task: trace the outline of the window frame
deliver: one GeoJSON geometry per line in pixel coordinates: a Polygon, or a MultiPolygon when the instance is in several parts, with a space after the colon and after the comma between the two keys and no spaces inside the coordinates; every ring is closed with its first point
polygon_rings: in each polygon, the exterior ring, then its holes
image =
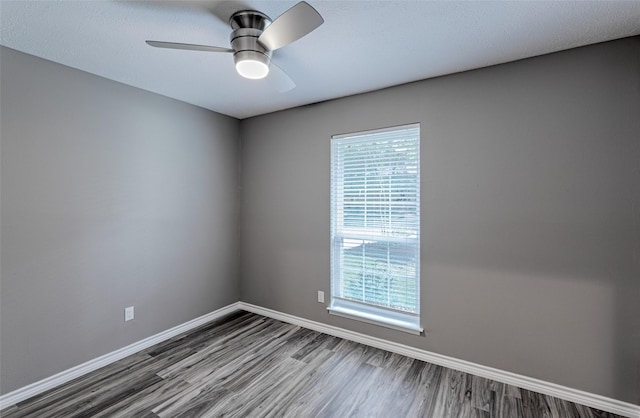
{"type": "Polygon", "coordinates": [[[398,330],[418,335],[422,333],[420,310],[420,123],[414,123],[403,125],[331,136],[331,175],[330,186],[331,202],[330,206],[331,226],[331,297],[330,304],[327,308],[330,314],[398,330]],[[344,222],[345,212],[344,207],[336,208],[336,193],[334,187],[345,187],[344,170],[335,170],[336,156],[334,149],[338,142],[358,137],[358,141],[366,142],[365,136],[389,132],[394,132],[417,128],[417,140],[418,162],[416,178],[417,231],[415,236],[398,238],[381,234],[366,235],[370,238],[375,237],[374,243],[387,245],[400,243],[405,244],[417,254],[415,258],[416,312],[403,312],[399,310],[348,299],[340,296],[341,289],[336,289],[337,283],[343,281],[340,258],[343,254],[343,244],[346,239],[359,239],[356,234],[344,234],[344,222]],[[343,231],[338,231],[340,223],[343,231]]]}

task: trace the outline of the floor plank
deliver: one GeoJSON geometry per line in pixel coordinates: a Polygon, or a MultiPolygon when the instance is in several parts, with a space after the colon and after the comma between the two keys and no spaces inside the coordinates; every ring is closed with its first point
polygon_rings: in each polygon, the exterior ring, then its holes
{"type": "Polygon", "coordinates": [[[142,418],[193,417],[447,417],[492,418],[496,417],[573,418],[615,417],[614,415],[498,382],[417,360],[246,312],[238,312],[175,337],[1,411],[0,415],[7,418],[111,417],[142,418]]]}

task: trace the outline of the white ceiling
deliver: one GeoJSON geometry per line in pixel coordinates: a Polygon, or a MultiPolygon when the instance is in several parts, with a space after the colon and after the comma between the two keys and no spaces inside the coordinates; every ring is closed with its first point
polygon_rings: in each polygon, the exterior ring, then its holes
{"type": "Polygon", "coordinates": [[[274,62],[284,69],[297,84],[297,89],[279,94],[267,80],[244,80],[235,71],[231,54],[223,54],[151,48],[144,43],[147,39],[228,47],[231,29],[226,22],[234,11],[256,8],[274,19],[298,1],[96,1],[10,1],[0,0],[0,44],[11,48],[238,118],[242,118],[428,78],[511,61],[594,43],[640,34],[640,1],[374,1],[340,1],[308,0],[325,19],[325,23],[311,34],[274,53],[274,62]]]}

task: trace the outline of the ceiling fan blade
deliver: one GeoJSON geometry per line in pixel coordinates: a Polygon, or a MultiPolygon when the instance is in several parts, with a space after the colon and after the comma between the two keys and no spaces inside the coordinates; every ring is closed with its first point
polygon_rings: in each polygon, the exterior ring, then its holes
{"type": "Polygon", "coordinates": [[[153,41],[147,40],[146,43],[153,47],[186,50],[204,51],[211,52],[226,52],[224,53],[234,52],[232,49],[220,47],[212,46],[201,45],[180,43],[169,42],[153,41]]]}
{"type": "Polygon", "coordinates": [[[274,87],[278,92],[286,92],[293,89],[297,86],[290,77],[278,66],[271,62],[269,75],[267,77],[268,83],[274,87]]]}
{"type": "Polygon", "coordinates": [[[318,12],[304,0],[289,9],[276,19],[263,31],[258,40],[263,46],[272,51],[278,49],[295,41],[301,38],[314,30],[322,24],[324,20],[318,12]]]}

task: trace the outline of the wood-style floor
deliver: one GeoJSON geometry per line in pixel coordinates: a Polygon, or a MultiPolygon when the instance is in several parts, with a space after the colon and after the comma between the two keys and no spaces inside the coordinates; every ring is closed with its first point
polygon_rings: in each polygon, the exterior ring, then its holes
{"type": "Polygon", "coordinates": [[[0,415],[7,418],[22,417],[252,417],[493,417],[614,417],[614,415],[565,401],[323,334],[246,312],[240,312],[164,342],[2,411],[0,415]]]}

